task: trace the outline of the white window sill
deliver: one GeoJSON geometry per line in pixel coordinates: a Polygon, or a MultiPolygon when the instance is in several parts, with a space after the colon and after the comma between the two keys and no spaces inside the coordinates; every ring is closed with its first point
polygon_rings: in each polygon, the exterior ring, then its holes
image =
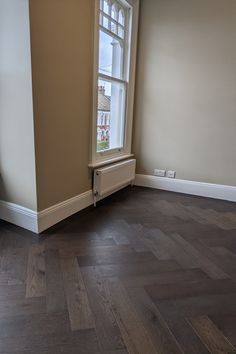
{"type": "Polygon", "coordinates": [[[123,160],[130,158],[134,156],[134,154],[126,154],[128,155],[123,155],[119,157],[108,159],[107,160],[95,163],[91,163],[87,166],[92,169],[93,169],[101,167],[109,164],[123,160]]]}

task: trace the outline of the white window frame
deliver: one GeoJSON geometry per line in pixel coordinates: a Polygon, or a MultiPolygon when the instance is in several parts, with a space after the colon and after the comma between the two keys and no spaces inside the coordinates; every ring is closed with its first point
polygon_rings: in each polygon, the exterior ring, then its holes
{"type": "MultiPolygon", "coordinates": [[[[100,0],[95,0],[95,15],[94,38],[94,53],[93,86],[93,104],[91,144],[90,161],[89,167],[93,168],[101,166],[112,162],[117,161],[133,156],[131,153],[132,137],[133,113],[134,100],[135,80],[136,65],[137,45],[138,26],[139,6],[139,0],[118,0],[122,3],[132,8],[132,23],[128,24],[130,26],[129,30],[130,36],[130,43],[127,43],[128,48],[125,49],[126,52],[125,59],[129,61],[130,65],[125,64],[127,72],[126,78],[127,82],[126,91],[125,121],[124,136],[124,143],[122,148],[101,151],[97,153],[97,122],[98,88],[98,79],[103,76],[105,80],[106,75],[99,74],[99,41],[100,19],[100,0]]],[[[106,79],[111,79],[108,75],[106,79]]],[[[118,78],[116,82],[120,82],[118,78]]]]}

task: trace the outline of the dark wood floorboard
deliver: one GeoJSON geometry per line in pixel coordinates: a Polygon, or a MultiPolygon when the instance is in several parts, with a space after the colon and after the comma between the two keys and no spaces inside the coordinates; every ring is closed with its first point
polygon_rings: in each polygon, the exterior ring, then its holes
{"type": "Polygon", "coordinates": [[[0,220],[0,354],[138,354],[183,354],[236,353],[236,204],[222,201],[142,188],[136,187],[125,189],[100,202],[96,208],[91,207],[65,220],[39,236],[0,220]]]}

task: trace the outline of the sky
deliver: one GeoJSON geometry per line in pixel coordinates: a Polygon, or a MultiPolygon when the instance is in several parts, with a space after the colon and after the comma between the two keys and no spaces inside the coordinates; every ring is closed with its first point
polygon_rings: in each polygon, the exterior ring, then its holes
{"type": "MultiPolygon", "coordinates": [[[[102,31],[100,31],[100,38],[99,49],[100,47],[99,56],[99,71],[104,74],[108,75],[111,74],[112,66],[112,51],[113,49],[111,43],[113,39],[102,31]]],[[[104,81],[103,82],[105,86],[105,94],[109,96],[111,95],[111,85],[104,81]]]]}

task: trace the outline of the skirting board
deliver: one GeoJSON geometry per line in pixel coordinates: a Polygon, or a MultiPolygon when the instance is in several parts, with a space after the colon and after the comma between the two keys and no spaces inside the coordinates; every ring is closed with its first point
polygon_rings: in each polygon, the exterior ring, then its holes
{"type": "Polygon", "coordinates": [[[28,209],[19,205],[0,200],[0,219],[4,220],[11,223],[29,230],[35,233],[38,233],[38,213],[30,209],[28,209]]]}
{"type": "MultiPolygon", "coordinates": [[[[31,210],[24,207],[0,200],[0,219],[1,219],[16,225],[31,231],[37,234],[39,234],[61,221],[74,214],[88,207],[94,203],[92,189],[86,192],[50,207],[40,212],[36,212],[31,210]]],[[[128,185],[126,184],[110,192],[96,200],[98,201],[112,194],[128,185]]]]}
{"type": "Polygon", "coordinates": [[[140,186],[164,190],[181,193],[211,198],[224,200],[234,202],[236,202],[236,186],[231,186],[215,184],[199,182],[186,180],[176,179],[172,179],[164,177],[159,177],[148,175],[144,175],[138,174],[136,175],[135,184],[136,186],[140,186]]]}
{"type": "Polygon", "coordinates": [[[38,213],[38,233],[40,233],[61,221],[74,214],[84,209],[93,204],[93,195],[92,190],[86,192],[65,201],[55,205],[38,213]]]}
{"type": "Polygon", "coordinates": [[[50,227],[72,215],[93,204],[93,199],[92,190],[91,190],[84,193],[60,203],[53,206],[40,212],[36,212],[18,205],[3,201],[0,201],[0,218],[6,221],[31,231],[38,234],[42,232],[50,227]]]}

